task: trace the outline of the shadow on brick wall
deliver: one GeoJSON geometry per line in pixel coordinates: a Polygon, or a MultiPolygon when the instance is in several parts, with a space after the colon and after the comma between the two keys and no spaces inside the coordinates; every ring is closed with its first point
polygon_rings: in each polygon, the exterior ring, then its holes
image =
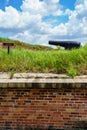
{"type": "Polygon", "coordinates": [[[11,123],[6,122],[3,127],[0,127],[0,130],[87,130],[87,121],[78,121],[80,122],[76,122],[74,127],[70,129],[70,128],[65,129],[55,128],[53,126],[49,126],[46,128],[41,128],[38,126],[33,128],[29,125],[26,126],[18,125],[15,127],[10,124],[11,123]]]}
{"type": "Polygon", "coordinates": [[[87,121],[79,121],[74,124],[76,124],[74,128],[72,129],[77,130],[87,130],[87,121]]]}

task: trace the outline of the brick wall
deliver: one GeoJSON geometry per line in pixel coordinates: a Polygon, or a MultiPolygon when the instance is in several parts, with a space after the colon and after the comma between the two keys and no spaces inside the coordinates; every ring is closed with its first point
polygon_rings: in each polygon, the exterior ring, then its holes
{"type": "Polygon", "coordinates": [[[22,87],[22,85],[21,83],[21,87],[5,87],[0,88],[0,130],[32,130],[35,128],[42,130],[79,130],[79,128],[83,130],[87,130],[87,88],[74,88],[60,87],[50,88],[50,84],[48,88],[45,88],[47,87],[42,88],[35,86],[35,84],[30,88],[28,88],[28,84],[26,87],[22,87]]]}

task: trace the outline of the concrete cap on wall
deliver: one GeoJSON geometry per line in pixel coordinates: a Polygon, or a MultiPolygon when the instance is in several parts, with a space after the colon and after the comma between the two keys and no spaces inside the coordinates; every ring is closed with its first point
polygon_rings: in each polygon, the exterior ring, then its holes
{"type": "Polygon", "coordinates": [[[53,88],[62,87],[83,87],[87,88],[87,75],[77,76],[76,76],[73,78],[70,77],[64,74],[59,74],[47,73],[49,74],[45,73],[16,73],[12,75],[11,73],[2,73],[1,71],[0,76],[0,87],[1,87],[5,86],[3,87],[9,86],[7,87],[11,86],[9,87],[17,86],[21,87],[21,85],[22,83],[22,86],[27,87],[25,86],[32,87],[30,86],[34,87],[34,86],[38,87],[42,86],[42,88],[44,87],[48,87],[49,85],[49,89],[51,86],[52,88],[55,87],[53,88]]]}

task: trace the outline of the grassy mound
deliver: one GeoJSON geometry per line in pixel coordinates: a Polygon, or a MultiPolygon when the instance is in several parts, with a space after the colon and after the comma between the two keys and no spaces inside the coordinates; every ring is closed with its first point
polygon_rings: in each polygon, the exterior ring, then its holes
{"type": "Polygon", "coordinates": [[[23,48],[18,48],[12,49],[10,55],[7,54],[7,50],[5,49],[0,49],[0,71],[7,72],[37,72],[50,73],[48,72],[57,73],[64,73],[69,74],[67,75],[74,77],[72,76],[83,74],[87,74],[87,45],[85,45],[85,46],[78,49],[68,50],[37,50],[37,51],[25,49],[23,48]]]}
{"type": "Polygon", "coordinates": [[[32,50],[52,50],[52,48],[47,46],[38,45],[34,45],[22,42],[23,41],[8,39],[10,38],[0,38],[0,42],[4,42],[13,43],[15,44],[15,48],[22,48],[32,50]]]}

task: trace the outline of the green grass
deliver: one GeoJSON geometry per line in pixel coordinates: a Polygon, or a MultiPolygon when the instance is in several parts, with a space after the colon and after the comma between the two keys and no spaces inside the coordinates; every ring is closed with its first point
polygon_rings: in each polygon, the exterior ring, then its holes
{"type": "Polygon", "coordinates": [[[22,48],[30,50],[37,50],[35,51],[40,50],[52,50],[52,48],[47,46],[37,45],[39,44],[34,45],[27,43],[21,42],[23,41],[8,39],[10,38],[0,38],[0,42],[4,42],[13,43],[15,44],[15,48],[20,48],[21,49],[22,48]]]}
{"type": "Polygon", "coordinates": [[[0,72],[9,72],[9,71],[13,73],[14,72],[41,72],[46,73],[50,72],[55,73],[64,73],[72,77],[76,75],[85,74],[87,74],[87,45],[84,46],[79,49],[67,50],[47,50],[41,51],[43,50],[36,50],[38,51],[31,50],[20,48],[11,49],[11,51],[10,55],[7,54],[7,50],[5,49],[0,49],[0,72]]]}

